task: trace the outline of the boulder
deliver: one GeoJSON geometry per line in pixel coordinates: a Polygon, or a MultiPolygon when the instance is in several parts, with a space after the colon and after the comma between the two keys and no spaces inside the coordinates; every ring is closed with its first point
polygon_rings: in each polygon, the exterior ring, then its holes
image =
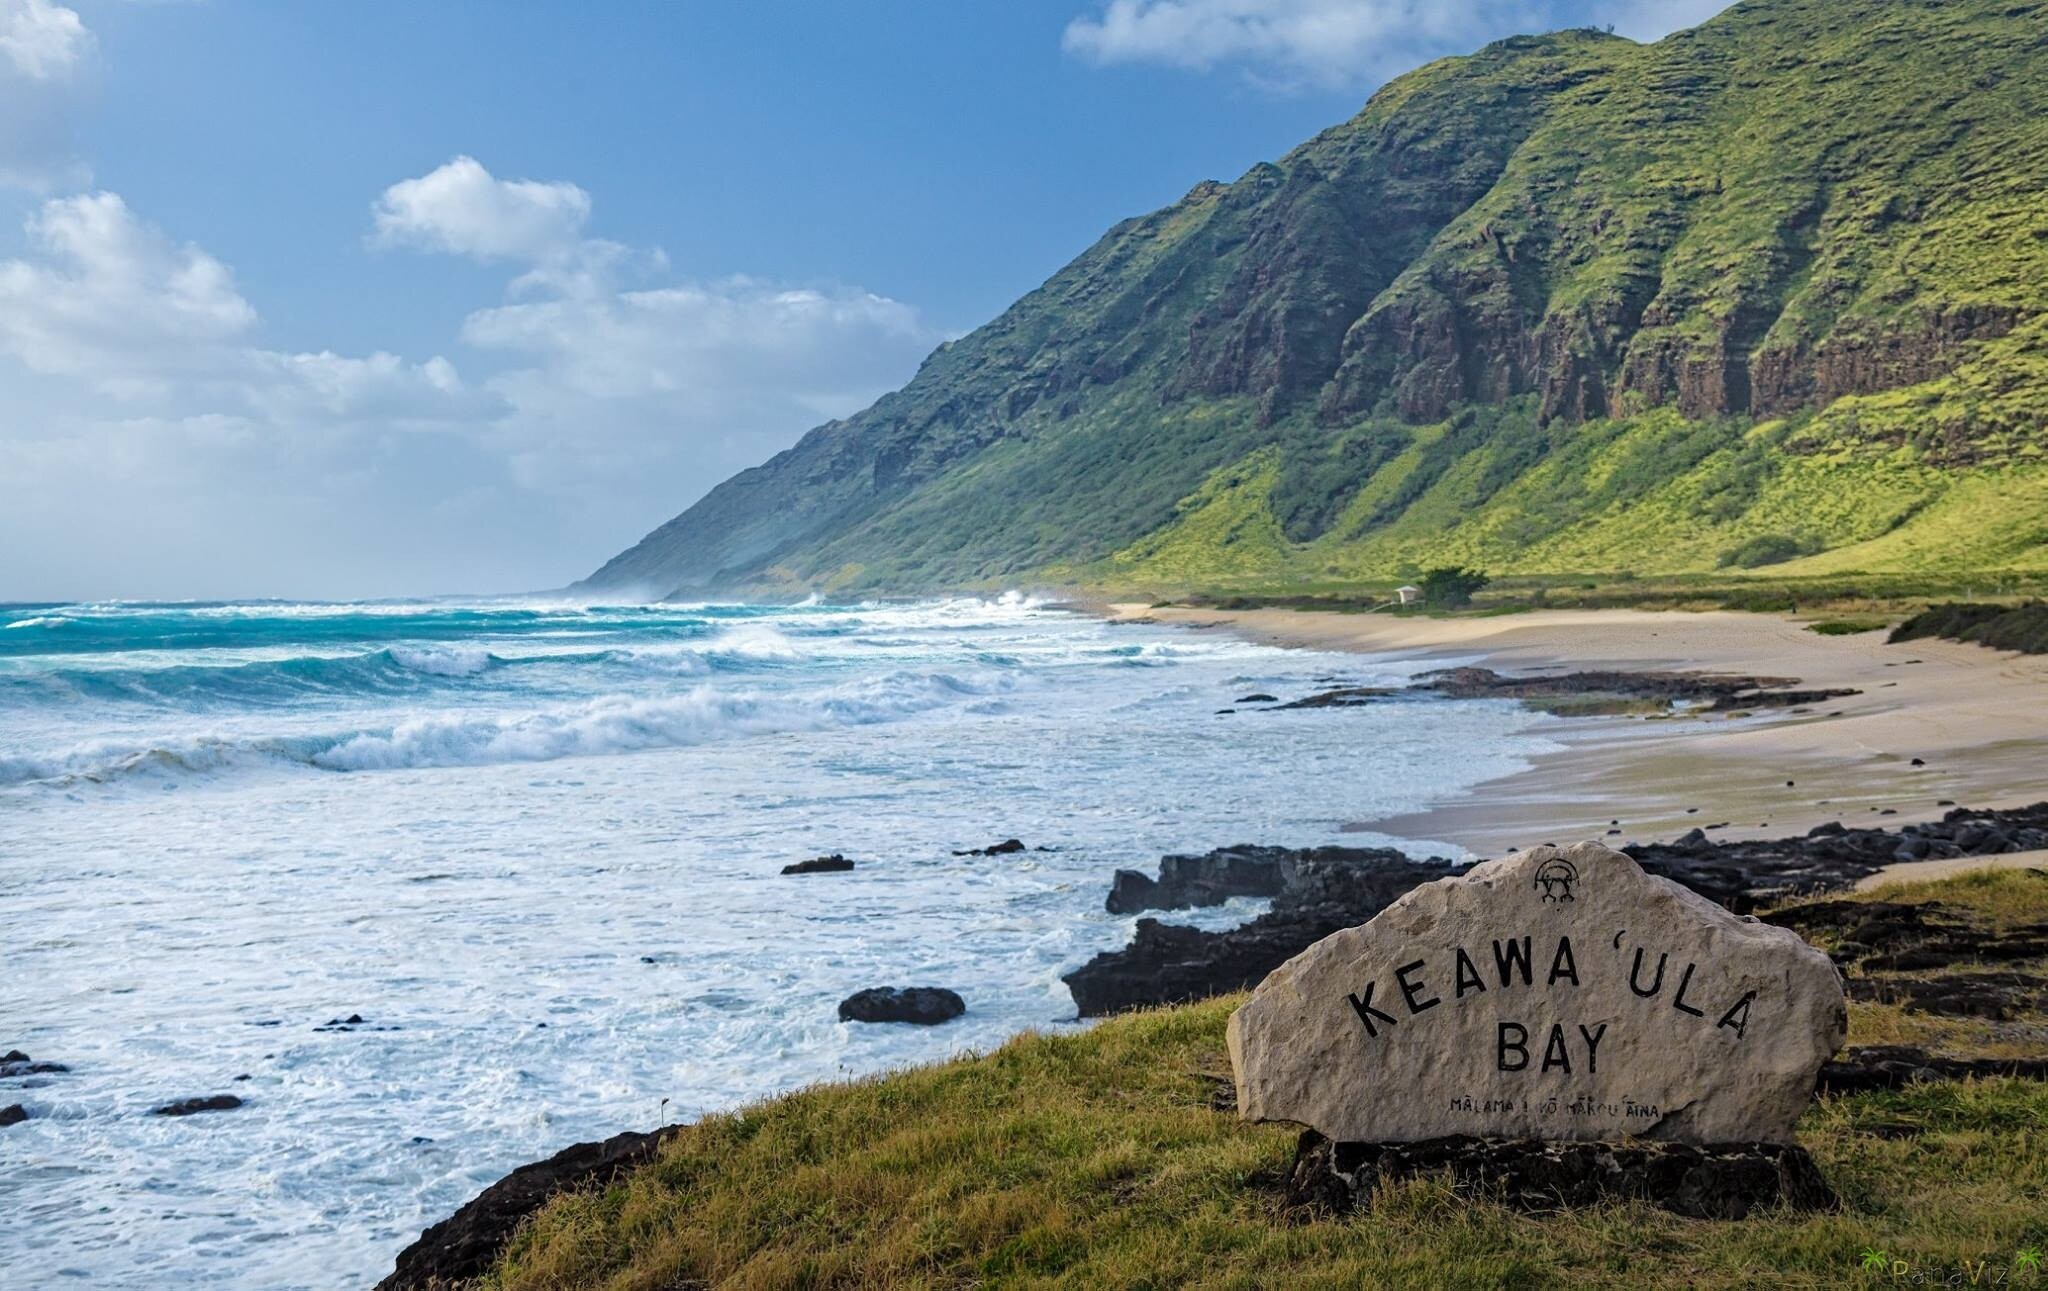
{"type": "Polygon", "coordinates": [[[838,1020],[868,1023],[900,1022],[921,1025],[936,1025],[960,1016],[967,1010],[962,997],[950,989],[931,987],[878,987],[860,991],[844,1000],[838,1006],[838,1020]]]}
{"type": "Polygon", "coordinates": [[[1566,850],[1548,846],[1416,888],[1366,924],[1327,936],[1273,972],[1232,1018],[1227,1031],[1240,1111],[1249,1120],[1298,1122],[1340,1143],[1415,1142],[1452,1136],[1608,1141],[1627,1138],[1696,1143],[1788,1143],[1820,1070],[1847,1034],[1842,978],[1828,958],[1789,931],[1737,916],[1596,842],[1566,850]]]}
{"type": "Polygon", "coordinates": [[[12,1104],[0,1109],[0,1127],[6,1127],[23,1122],[29,1118],[25,1107],[20,1104],[12,1104]]]}
{"type": "Polygon", "coordinates": [[[1341,1144],[1309,1130],[1302,1135],[1286,1189],[1286,1206],[1340,1214],[1370,1207],[1377,1186],[1410,1178],[1449,1176],[1455,1190],[1527,1211],[1546,1212],[1613,1201],[1642,1200],[1691,1219],[1739,1220],[1755,1209],[1780,1205],[1803,1211],[1836,1209],[1839,1201],[1804,1148],[1768,1143],[1697,1145],[1649,1142],[1610,1143],[1488,1139],[1456,1135],[1413,1143],[1341,1144]]]}

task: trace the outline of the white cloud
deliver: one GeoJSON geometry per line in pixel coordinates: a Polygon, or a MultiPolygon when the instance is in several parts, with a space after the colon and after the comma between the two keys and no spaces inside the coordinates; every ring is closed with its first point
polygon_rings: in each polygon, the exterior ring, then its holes
{"type": "Polygon", "coordinates": [[[1068,52],[1098,64],[1150,62],[1203,71],[1225,64],[1248,67],[1271,77],[1337,86],[1384,78],[1442,46],[1480,42],[1524,27],[1537,16],[1537,5],[1519,0],[1112,0],[1097,16],[1075,18],[1065,29],[1062,43],[1068,52]]]}
{"type": "Polygon", "coordinates": [[[573,183],[504,182],[465,156],[422,177],[393,185],[375,208],[379,243],[405,242],[451,253],[518,260],[529,266],[507,284],[505,302],[470,313],[460,332],[463,342],[503,365],[486,383],[512,410],[496,427],[515,482],[595,515],[636,517],[614,531],[622,545],[688,502],[696,492],[782,448],[817,421],[856,411],[906,379],[942,337],[908,304],[853,287],[781,284],[738,275],[710,282],[669,282],[662,252],[577,236],[589,217],[589,198],[573,183]],[[389,234],[401,209],[405,229],[433,229],[432,236],[389,234]],[[484,229],[524,229],[520,236],[481,236],[484,229]]]}
{"type": "Polygon", "coordinates": [[[591,211],[590,195],[573,183],[497,179],[472,157],[459,156],[425,175],[396,183],[386,189],[374,207],[375,241],[385,246],[411,246],[483,259],[508,259],[538,262],[571,253],[579,244],[581,231],[591,211]]]}
{"type": "Polygon", "coordinates": [[[1201,71],[1229,65],[1267,84],[1354,88],[1373,84],[1439,55],[1468,51],[1503,36],[1579,23],[1614,24],[1623,35],[1651,40],[1712,15],[1729,0],[1606,0],[1587,10],[1551,0],[1110,0],[1096,13],[1072,19],[1063,32],[1063,46],[1070,54],[1098,64],[1153,63],[1201,71]]]}
{"type": "Polygon", "coordinates": [[[0,354],[11,355],[33,374],[64,378],[121,404],[148,403],[154,413],[252,413],[299,421],[371,416],[404,422],[471,419],[487,410],[488,401],[466,390],[445,358],[414,365],[382,353],[357,360],[329,353],[289,354],[259,348],[248,340],[259,319],[223,263],[196,245],[177,243],[136,216],[117,194],[102,192],[45,201],[26,221],[28,255],[0,262],[0,354]]]}
{"type": "Polygon", "coordinates": [[[939,338],[910,305],[852,287],[778,284],[740,276],[704,283],[674,281],[660,252],[582,236],[590,198],[571,183],[502,184],[474,161],[463,159],[387,191],[374,238],[470,257],[509,261],[503,297],[469,314],[460,331],[462,373],[449,358],[287,351],[262,344],[264,322],[223,259],[152,226],[112,192],[47,199],[27,218],[23,251],[0,269],[0,497],[0,550],[45,552],[33,562],[0,562],[0,595],[394,594],[555,586],[585,573],[723,478],[770,455],[823,418],[852,412],[908,377],[939,338]]]}
{"type": "Polygon", "coordinates": [[[92,47],[92,36],[74,10],[42,0],[0,0],[0,52],[16,73],[33,80],[60,80],[74,73],[92,47]]]}
{"type": "Polygon", "coordinates": [[[90,77],[83,75],[95,42],[75,11],[41,0],[0,0],[0,186],[42,193],[80,187],[90,181],[90,168],[77,158],[73,144],[76,117],[91,95],[90,77]]]}
{"type": "Polygon", "coordinates": [[[786,288],[737,276],[714,284],[586,293],[477,311],[464,323],[463,338],[481,348],[519,352],[536,358],[561,391],[588,399],[659,397],[717,403],[723,394],[759,390],[781,397],[825,399],[836,389],[870,390],[878,380],[927,353],[938,340],[909,305],[855,289],[786,288]]]}
{"type": "Polygon", "coordinates": [[[190,368],[219,344],[245,331],[255,320],[255,311],[238,293],[228,268],[196,246],[176,244],[135,218],[117,194],[103,192],[47,201],[25,224],[33,257],[0,262],[0,346],[38,372],[87,376],[112,388],[190,368]]]}

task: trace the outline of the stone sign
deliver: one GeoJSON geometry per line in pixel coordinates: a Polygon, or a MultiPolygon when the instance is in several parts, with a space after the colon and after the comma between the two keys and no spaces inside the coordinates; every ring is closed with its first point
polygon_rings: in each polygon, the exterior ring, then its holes
{"type": "Polygon", "coordinates": [[[1564,850],[1545,847],[1416,888],[1367,923],[1326,937],[1270,974],[1229,1022],[1228,1039],[1241,1114],[1251,1120],[1297,1122],[1343,1142],[1410,1142],[1452,1135],[1579,1140],[1657,1139],[1697,1143],[1790,1142],[1795,1121],[1811,1100],[1817,1070],[1845,1038],[1846,1009],[1840,976],[1828,958],[1791,932],[1736,915],[1594,842],[1564,850]]]}

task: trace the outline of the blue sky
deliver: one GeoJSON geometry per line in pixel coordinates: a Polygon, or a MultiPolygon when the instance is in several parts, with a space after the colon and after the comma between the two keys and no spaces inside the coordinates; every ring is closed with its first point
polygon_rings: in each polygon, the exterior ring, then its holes
{"type": "Polygon", "coordinates": [[[1350,114],[1390,74],[1513,32],[1595,22],[1647,40],[1710,15],[1704,0],[1042,0],[1010,4],[437,4],[0,0],[0,497],[0,598],[371,595],[543,588],[580,576],[727,476],[905,380],[933,344],[988,320],[1123,218],[1168,203],[1203,178],[1230,179],[1350,114]]]}

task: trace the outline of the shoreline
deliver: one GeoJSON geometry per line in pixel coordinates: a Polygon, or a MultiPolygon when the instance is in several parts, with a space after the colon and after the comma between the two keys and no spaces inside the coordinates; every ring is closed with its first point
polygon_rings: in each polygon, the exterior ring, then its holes
{"type": "Polygon", "coordinates": [[[1884,632],[1825,637],[1787,616],[1716,611],[1549,610],[1490,617],[1438,619],[1275,609],[1169,609],[1122,603],[1098,608],[1112,622],[1154,621],[1283,647],[1465,661],[1519,675],[1589,668],[1772,675],[1806,686],[1859,690],[1806,712],[1559,718],[1542,732],[1566,748],[1530,756],[1528,769],[1431,802],[1418,812],[1347,823],[1344,831],[1450,842],[1483,856],[1546,843],[1667,841],[1699,827],[1719,842],[1780,838],[1832,821],[1863,828],[1936,820],[1955,803],[1993,810],[2024,806],[2048,794],[2048,659],[1940,639],[1886,645],[1884,632]]]}

